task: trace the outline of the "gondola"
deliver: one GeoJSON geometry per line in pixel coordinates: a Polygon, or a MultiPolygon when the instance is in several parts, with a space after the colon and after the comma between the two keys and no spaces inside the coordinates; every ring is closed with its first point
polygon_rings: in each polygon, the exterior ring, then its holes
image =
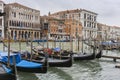
{"type": "MultiPolygon", "coordinates": [[[[28,72],[35,73],[46,73],[47,71],[47,60],[45,56],[45,60],[43,64],[38,63],[31,61],[21,59],[21,55],[18,51],[18,53],[10,53],[10,66],[13,66],[13,59],[15,58],[16,63],[16,67],[18,71],[28,72]]],[[[6,63],[8,60],[8,56],[7,58],[8,52],[0,52],[0,55],[3,57],[2,62],[6,63]]]]}
{"type": "MultiPolygon", "coordinates": [[[[72,55],[70,55],[70,57],[68,59],[64,60],[60,59],[48,58],[48,63],[49,67],[71,67],[72,65],[72,55]]],[[[32,60],[33,61],[39,63],[44,63],[44,57],[36,55],[37,54],[34,54],[32,60]]],[[[26,52],[23,52],[22,56],[23,55],[22,57],[25,59],[29,60],[30,56],[30,53],[28,51],[24,51],[26,52]],[[25,58],[24,55],[25,55],[29,56],[25,58]]],[[[45,55],[45,54],[44,53],[44,55],[45,55]]]]}
{"type": "MultiPolygon", "coordinates": [[[[75,61],[80,60],[92,60],[96,58],[101,58],[102,54],[102,50],[101,49],[99,53],[95,54],[95,52],[90,54],[84,53],[77,53],[71,52],[71,54],[74,54],[72,55],[73,57],[73,58],[75,61]]],[[[59,59],[57,58],[67,59],[69,57],[66,55],[70,54],[70,52],[68,52],[60,54],[63,55],[61,57],[59,56],[53,55],[53,57],[59,59]]]]}
{"type": "MultiPolygon", "coordinates": [[[[70,57],[67,55],[72,54],[73,59],[76,60],[92,60],[96,58],[95,53],[88,54],[86,53],[81,54],[80,52],[80,54],[72,52],[65,52],[60,54],[63,54],[58,56],[59,55],[49,55],[49,57],[52,57],[58,59],[68,59],[70,57]]],[[[38,53],[40,56],[44,56],[44,52],[43,54],[41,50],[36,51],[38,50],[34,49],[33,50],[33,51],[38,53]]]]}
{"type": "Polygon", "coordinates": [[[6,65],[1,62],[0,63],[0,80],[17,80],[16,77],[14,68],[7,67],[6,65]]]}
{"type": "Polygon", "coordinates": [[[101,58],[102,56],[102,50],[100,50],[100,51],[97,55],[96,53],[96,58],[101,58]]]}
{"type": "MultiPolygon", "coordinates": [[[[73,58],[75,61],[82,60],[91,60],[95,59],[95,53],[89,54],[84,53],[84,54],[73,53],[73,58]]],[[[54,58],[58,59],[62,58],[60,59],[68,59],[70,57],[68,56],[59,56],[53,55],[54,58]]]]}

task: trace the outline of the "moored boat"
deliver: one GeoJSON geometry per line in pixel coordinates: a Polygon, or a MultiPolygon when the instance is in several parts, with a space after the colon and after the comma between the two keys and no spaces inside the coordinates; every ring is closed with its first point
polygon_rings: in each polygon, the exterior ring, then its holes
{"type": "Polygon", "coordinates": [[[96,54],[96,58],[101,58],[102,56],[102,50],[100,50],[100,52],[96,54]]]}
{"type": "MultiPolygon", "coordinates": [[[[72,58],[72,54],[68,59],[62,60],[64,59],[60,59],[48,58],[48,63],[49,67],[71,67],[72,65],[72,61],[73,63],[72,58]]],[[[42,57],[38,55],[33,55],[32,61],[39,63],[44,63],[44,57],[42,57]]],[[[24,56],[22,57],[25,59],[29,60],[30,56],[30,53],[27,51],[23,52],[23,55],[27,55],[26,57],[24,56]]],[[[44,53],[43,55],[45,55],[44,53]]]]}
{"type": "Polygon", "coordinates": [[[7,67],[6,65],[0,62],[0,80],[18,80],[16,79],[16,75],[14,69],[14,68],[7,67]]]}
{"type": "MultiPolygon", "coordinates": [[[[74,53],[76,54],[72,54],[74,55],[72,56],[75,61],[80,60],[91,60],[95,59],[95,53],[89,54],[82,54],[74,53]]],[[[68,56],[61,56],[53,55],[54,58],[61,59],[59,58],[64,59],[68,59],[70,57],[68,56]]]]}
{"type": "MultiPolygon", "coordinates": [[[[21,71],[26,72],[39,73],[46,73],[47,71],[47,60],[46,58],[44,64],[42,64],[31,61],[21,59],[21,56],[19,52],[17,53],[10,53],[10,66],[13,66],[13,61],[15,57],[16,67],[18,71],[21,71]]],[[[7,63],[8,59],[7,54],[8,56],[8,52],[0,52],[0,55],[3,57],[2,62],[7,63]]]]}
{"type": "MultiPolygon", "coordinates": [[[[56,55],[60,53],[59,52],[54,52],[56,53],[48,56],[58,59],[67,59],[71,57],[67,55],[73,54],[72,55],[73,59],[76,60],[92,60],[96,58],[95,53],[88,54],[86,53],[83,54],[79,53],[81,54],[70,52],[66,52],[60,54],[60,55],[56,55]],[[61,54],[62,54],[63,55],[61,55],[61,54]]],[[[33,51],[38,53],[40,56],[44,56],[44,52],[40,51],[38,51],[34,49],[33,51]]]]}

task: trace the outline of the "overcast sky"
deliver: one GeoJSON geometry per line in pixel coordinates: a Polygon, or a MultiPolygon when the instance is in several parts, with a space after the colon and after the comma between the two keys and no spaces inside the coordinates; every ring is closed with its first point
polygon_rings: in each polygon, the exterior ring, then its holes
{"type": "Polygon", "coordinates": [[[120,0],[2,0],[6,3],[8,3],[17,2],[21,4],[35,9],[40,10],[41,15],[45,15],[48,14],[49,10],[52,13],[63,10],[76,9],[80,9],[80,8],[92,11],[96,13],[98,13],[97,21],[101,23],[106,24],[113,26],[120,26],[120,0]]]}

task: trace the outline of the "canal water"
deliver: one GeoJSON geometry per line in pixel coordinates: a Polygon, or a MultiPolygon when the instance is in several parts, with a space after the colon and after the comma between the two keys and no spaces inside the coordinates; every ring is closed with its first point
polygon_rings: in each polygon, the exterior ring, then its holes
{"type": "MultiPolygon", "coordinates": [[[[117,62],[113,62],[113,59],[109,59],[101,58],[102,59],[97,59],[88,61],[84,60],[86,61],[80,61],[74,62],[72,67],[68,68],[64,68],[58,67],[48,68],[48,72],[46,74],[36,73],[32,73],[18,72],[18,80],[120,80],[120,70],[119,68],[115,68],[115,65],[120,64],[120,60],[117,60],[117,62]]],[[[103,54],[107,55],[111,55],[120,56],[120,52],[118,51],[103,51],[103,54]]],[[[11,49],[18,49],[19,51],[19,44],[17,43],[11,43],[11,49]]],[[[26,46],[26,43],[22,43],[21,45],[21,49],[24,50],[30,50],[30,47],[26,46]]],[[[0,49],[2,50],[2,42],[0,45],[0,49]]],[[[67,45],[70,43],[63,43],[64,45],[68,44],[67,45]]],[[[35,43],[34,43],[35,46],[39,44],[35,43]]],[[[70,46],[66,47],[68,48],[69,47],[70,49],[70,46]]],[[[53,45],[52,43],[51,45],[53,45]]],[[[75,48],[74,50],[76,50],[75,48]]]]}

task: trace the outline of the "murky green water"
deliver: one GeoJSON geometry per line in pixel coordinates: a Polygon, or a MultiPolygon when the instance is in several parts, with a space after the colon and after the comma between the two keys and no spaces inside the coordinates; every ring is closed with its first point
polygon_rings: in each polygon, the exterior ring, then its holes
{"type": "MultiPolygon", "coordinates": [[[[72,67],[68,68],[62,68],[58,67],[52,68],[48,68],[48,72],[46,74],[36,73],[38,74],[34,73],[30,73],[18,72],[18,80],[120,80],[120,70],[119,68],[115,68],[116,63],[117,64],[120,64],[120,60],[117,60],[117,62],[113,62],[113,60],[111,59],[100,58],[102,59],[97,59],[89,61],[80,61],[74,62],[72,67]]],[[[120,52],[118,51],[104,51],[103,50],[104,54],[109,55],[115,55],[119,56],[120,54],[120,52]]],[[[14,48],[19,49],[18,43],[11,43],[11,47],[14,48]]],[[[30,50],[30,48],[28,47],[26,47],[25,43],[22,43],[21,47],[22,45],[22,50],[26,50],[26,49],[30,50]]],[[[0,44],[1,45],[0,47],[2,50],[2,44],[0,44]]],[[[34,43],[34,45],[37,45],[37,43],[34,43]]],[[[69,43],[65,43],[64,45],[68,44],[69,43]]],[[[69,47],[68,45],[67,49],[69,47]]],[[[53,45],[52,43],[51,45],[53,45]]]]}
{"type": "Polygon", "coordinates": [[[115,69],[115,64],[117,63],[115,63],[110,60],[105,61],[103,60],[94,60],[90,61],[82,61],[74,62],[72,67],[68,68],[59,68],[61,67],[53,68],[49,68],[48,73],[44,74],[36,73],[38,74],[33,73],[35,74],[28,73],[18,72],[19,78],[19,80],[119,80],[120,78],[119,73],[120,75],[120,69],[116,68],[115,69]]]}

